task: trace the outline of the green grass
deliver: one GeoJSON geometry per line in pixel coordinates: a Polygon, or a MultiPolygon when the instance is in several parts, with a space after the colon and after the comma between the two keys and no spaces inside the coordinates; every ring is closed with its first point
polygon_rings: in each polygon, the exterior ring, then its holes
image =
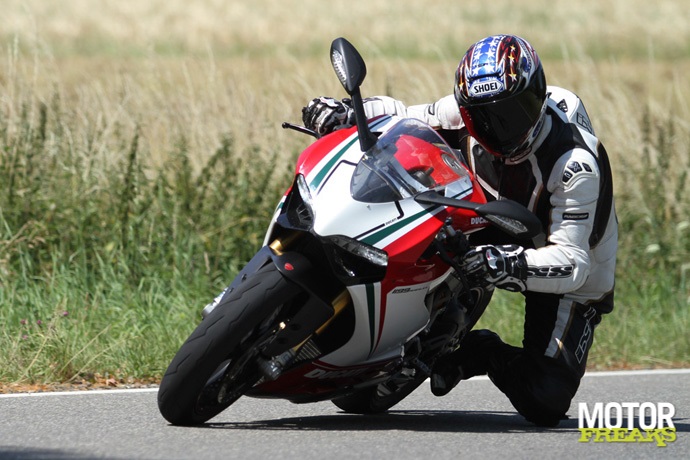
{"type": "Polygon", "coordinates": [[[0,322],[5,326],[0,337],[0,381],[57,382],[79,379],[97,372],[142,377],[161,375],[167,360],[192,329],[205,302],[213,297],[260,245],[265,227],[285,184],[281,181],[271,182],[276,169],[275,153],[258,154],[259,146],[237,149],[230,135],[217,140],[217,148],[198,172],[192,169],[187,142],[182,137],[161,168],[145,172],[140,159],[147,152],[142,152],[138,127],[131,137],[115,133],[108,154],[119,159],[108,166],[95,161],[96,153],[86,145],[74,146],[70,134],[77,129],[62,111],[67,111],[56,94],[52,106],[39,103],[33,112],[28,100],[15,120],[0,119],[0,322]]]}

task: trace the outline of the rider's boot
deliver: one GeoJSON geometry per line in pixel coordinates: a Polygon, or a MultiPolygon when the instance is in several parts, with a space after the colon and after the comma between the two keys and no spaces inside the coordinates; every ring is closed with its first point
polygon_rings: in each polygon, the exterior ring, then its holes
{"type": "Polygon", "coordinates": [[[430,380],[431,392],[436,396],[444,396],[454,388],[461,380],[465,380],[478,375],[483,375],[487,373],[487,366],[492,350],[496,349],[497,345],[503,343],[497,334],[488,330],[474,330],[467,333],[459,348],[451,353],[440,358],[433,366],[430,380]]]}

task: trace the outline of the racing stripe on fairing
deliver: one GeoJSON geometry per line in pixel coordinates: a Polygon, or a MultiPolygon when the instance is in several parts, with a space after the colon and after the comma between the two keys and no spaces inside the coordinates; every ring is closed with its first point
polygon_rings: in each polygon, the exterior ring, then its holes
{"type": "MultiPolygon", "coordinates": [[[[347,142],[333,157],[329,159],[319,171],[315,175],[310,184],[310,188],[313,190],[317,190],[330,171],[335,167],[336,163],[340,160],[343,155],[359,138],[358,134],[355,134],[352,139],[347,142]]],[[[378,127],[389,121],[391,117],[389,116],[376,121],[370,125],[371,130],[378,127]]]]}
{"type": "Polygon", "coordinates": [[[362,242],[373,246],[377,243],[399,230],[419,219],[423,217],[429,218],[444,208],[441,206],[434,206],[428,210],[423,210],[404,219],[403,219],[396,223],[388,226],[381,230],[373,234],[362,239],[362,242]]]}
{"type": "MultiPolygon", "coordinates": [[[[373,246],[398,231],[415,221],[424,218],[429,218],[446,208],[441,205],[432,205],[432,206],[401,220],[394,224],[388,226],[383,229],[361,239],[362,242],[373,246]]],[[[461,198],[466,196],[472,192],[473,188],[471,187],[451,197],[452,198],[461,198]]],[[[414,225],[418,226],[419,224],[414,225]]]]}
{"type": "Polygon", "coordinates": [[[318,172],[310,184],[310,188],[313,190],[317,190],[327,174],[331,171],[334,166],[346,151],[358,140],[358,136],[355,135],[352,139],[345,144],[343,148],[336,153],[318,172]]]}

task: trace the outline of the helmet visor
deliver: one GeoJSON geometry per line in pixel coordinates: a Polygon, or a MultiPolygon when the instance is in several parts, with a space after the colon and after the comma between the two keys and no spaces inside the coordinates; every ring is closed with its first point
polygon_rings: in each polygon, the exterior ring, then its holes
{"type": "Polygon", "coordinates": [[[505,99],[476,104],[460,107],[461,115],[470,134],[485,148],[495,154],[507,157],[514,155],[528,140],[541,115],[545,102],[543,96],[529,90],[525,90],[520,93],[505,99]]]}

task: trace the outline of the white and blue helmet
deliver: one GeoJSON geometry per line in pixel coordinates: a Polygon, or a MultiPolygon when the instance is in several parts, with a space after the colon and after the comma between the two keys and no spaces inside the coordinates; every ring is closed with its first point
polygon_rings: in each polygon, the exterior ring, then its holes
{"type": "Polygon", "coordinates": [[[513,35],[495,35],[483,39],[470,47],[457,68],[454,93],[464,122],[470,133],[486,150],[502,158],[508,158],[520,155],[529,149],[543,124],[546,107],[546,80],[540,60],[536,52],[528,42],[521,38],[513,35]]]}

